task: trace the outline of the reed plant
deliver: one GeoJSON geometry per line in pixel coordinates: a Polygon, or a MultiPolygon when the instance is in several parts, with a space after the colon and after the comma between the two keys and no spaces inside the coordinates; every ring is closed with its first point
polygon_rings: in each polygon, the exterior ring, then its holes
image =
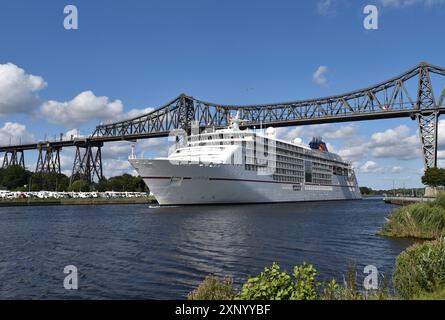
{"type": "Polygon", "coordinates": [[[443,296],[445,289],[445,238],[441,238],[433,241],[428,241],[416,244],[410,247],[399,255],[396,260],[396,264],[394,272],[394,283],[397,294],[406,299],[413,299],[429,296],[443,296]]]}
{"type": "Polygon", "coordinates": [[[379,233],[381,235],[395,237],[401,237],[425,239],[436,239],[445,235],[445,194],[441,192],[433,202],[417,203],[397,208],[389,216],[385,225],[379,233]]]}
{"type": "Polygon", "coordinates": [[[187,300],[231,300],[235,298],[236,292],[233,286],[233,280],[230,278],[226,278],[222,279],[212,275],[206,277],[202,283],[193,291],[187,296],[187,300]]]}

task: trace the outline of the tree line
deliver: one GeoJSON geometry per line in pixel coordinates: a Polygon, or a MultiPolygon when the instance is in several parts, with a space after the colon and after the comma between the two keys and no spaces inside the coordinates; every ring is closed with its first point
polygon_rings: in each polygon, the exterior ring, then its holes
{"type": "MultiPolygon", "coordinates": [[[[445,186],[445,168],[429,168],[425,170],[424,174],[421,178],[421,181],[424,185],[432,187],[441,187],[445,186]]],[[[401,194],[406,193],[407,189],[397,188],[399,189],[383,190],[374,190],[368,187],[360,187],[360,192],[364,195],[381,195],[385,193],[389,194],[393,193],[397,194],[401,194]]],[[[423,194],[423,188],[409,188],[409,191],[413,192],[416,194],[423,194]]]]}
{"type": "Polygon", "coordinates": [[[90,185],[87,181],[80,179],[75,180],[70,186],[70,179],[67,175],[60,173],[34,173],[19,166],[11,166],[7,168],[0,168],[0,189],[6,189],[12,191],[39,191],[43,190],[48,191],[75,191],[80,192],[97,191],[101,192],[106,191],[141,192],[148,191],[141,177],[136,177],[129,174],[125,174],[107,179],[105,178],[96,183],[90,185]]]}

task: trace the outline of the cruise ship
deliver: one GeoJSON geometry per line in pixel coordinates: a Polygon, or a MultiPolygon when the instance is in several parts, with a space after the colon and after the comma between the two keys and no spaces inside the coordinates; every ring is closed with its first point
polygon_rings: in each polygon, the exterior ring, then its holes
{"type": "Polygon", "coordinates": [[[361,199],[356,177],[351,163],[345,161],[338,155],[330,152],[321,138],[314,138],[307,147],[298,139],[290,143],[277,138],[275,129],[270,127],[265,130],[239,129],[239,120],[235,117],[228,128],[217,130],[207,130],[201,133],[192,134],[176,141],[168,157],[149,159],[142,159],[130,156],[129,161],[142,178],[160,205],[240,204],[269,203],[334,200],[361,199]]]}

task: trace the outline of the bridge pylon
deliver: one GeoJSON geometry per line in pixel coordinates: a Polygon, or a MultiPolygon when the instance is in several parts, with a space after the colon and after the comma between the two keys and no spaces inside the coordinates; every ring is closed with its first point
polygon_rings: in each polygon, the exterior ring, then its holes
{"type": "Polygon", "coordinates": [[[52,145],[48,143],[46,144],[40,144],[38,147],[38,158],[35,171],[37,173],[61,173],[60,157],[60,153],[61,147],[52,146],[52,145]]]}
{"type": "Polygon", "coordinates": [[[194,100],[184,94],[182,94],[179,98],[179,111],[178,115],[179,119],[178,123],[180,128],[184,130],[189,134],[192,123],[195,119],[195,115],[194,100]]]}
{"type": "Polygon", "coordinates": [[[424,64],[419,67],[419,75],[417,105],[418,112],[416,115],[419,127],[419,131],[423,154],[424,165],[425,169],[437,167],[437,153],[438,133],[438,129],[439,105],[436,104],[428,65],[424,64]]]}
{"type": "Polygon", "coordinates": [[[75,156],[70,183],[71,185],[75,180],[82,179],[88,182],[89,184],[100,181],[103,177],[102,158],[101,149],[104,143],[100,141],[92,141],[88,139],[84,139],[75,142],[76,150],[75,156]]]}
{"type": "Polygon", "coordinates": [[[9,150],[5,151],[5,154],[3,159],[2,166],[3,169],[7,168],[11,166],[19,166],[23,168],[25,168],[24,156],[24,152],[23,150],[15,149],[11,149],[13,150],[9,150]]]}

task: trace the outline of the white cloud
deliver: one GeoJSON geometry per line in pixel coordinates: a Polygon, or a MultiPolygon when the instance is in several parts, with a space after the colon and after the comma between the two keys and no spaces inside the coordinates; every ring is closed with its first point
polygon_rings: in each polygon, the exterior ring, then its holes
{"type": "Polygon", "coordinates": [[[366,142],[355,141],[349,144],[340,150],[339,153],[344,158],[352,161],[361,159],[367,156],[372,156],[376,158],[394,158],[398,160],[411,160],[421,157],[420,140],[416,134],[411,135],[409,128],[405,125],[401,125],[392,129],[388,129],[383,132],[379,132],[372,134],[370,139],[366,142]]]}
{"type": "MultiPolygon", "coordinates": [[[[102,150],[102,155],[103,175],[107,178],[125,173],[136,174],[128,161],[125,157],[121,159],[116,159],[116,157],[110,153],[106,153],[105,151],[108,147],[107,148],[108,144],[105,144],[102,150]]],[[[75,149],[73,148],[66,148],[62,150],[60,157],[61,163],[61,169],[62,173],[70,177],[72,173],[73,163],[74,163],[75,149]]]]}
{"type": "Polygon", "coordinates": [[[373,161],[367,161],[362,165],[357,168],[357,171],[363,173],[375,172],[379,170],[380,169],[377,163],[373,161]]]}
{"type": "Polygon", "coordinates": [[[72,130],[68,130],[63,137],[64,140],[69,140],[71,139],[84,137],[86,136],[80,133],[79,129],[70,129],[72,130]]]}
{"type": "Polygon", "coordinates": [[[351,139],[355,138],[357,131],[357,127],[352,124],[338,126],[330,124],[318,124],[320,125],[303,126],[299,126],[292,128],[276,128],[277,136],[288,141],[292,141],[296,138],[300,138],[304,141],[309,141],[312,137],[317,136],[321,136],[327,141],[334,140],[338,140],[351,139]]]}
{"type": "Polygon", "coordinates": [[[420,155],[420,140],[416,134],[412,135],[411,136],[409,128],[405,125],[401,125],[393,129],[389,129],[383,132],[374,133],[371,137],[370,146],[371,152],[374,157],[381,158],[396,158],[402,160],[409,160],[418,158],[420,155]]]}
{"type": "Polygon", "coordinates": [[[327,85],[327,81],[326,74],[328,71],[329,70],[327,66],[320,65],[322,66],[317,67],[319,68],[314,72],[313,77],[313,82],[319,85],[323,85],[323,86],[327,85]]]}
{"type": "Polygon", "coordinates": [[[445,150],[445,120],[439,120],[438,125],[438,149],[441,150],[445,150]]]}
{"type": "Polygon", "coordinates": [[[75,148],[63,148],[60,154],[60,162],[61,172],[69,177],[71,176],[73,167],[75,152],[75,148]]]}
{"type": "Polygon", "coordinates": [[[333,8],[332,9],[333,4],[333,0],[319,0],[317,3],[317,9],[318,13],[322,15],[326,15],[332,12],[333,8]]]}
{"type": "Polygon", "coordinates": [[[39,115],[45,118],[52,123],[61,124],[71,129],[83,123],[90,121],[117,121],[137,117],[155,110],[152,108],[132,109],[128,112],[124,112],[123,103],[119,100],[111,100],[105,96],[97,96],[90,90],[83,91],[70,101],[57,101],[51,100],[42,102],[37,93],[48,86],[42,77],[28,74],[21,68],[11,63],[6,64],[0,64],[0,116],[11,114],[30,114],[39,109],[39,115]]]}
{"type": "Polygon", "coordinates": [[[360,173],[369,173],[386,174],[390,173],[397,174],[402,172],[403,168],[400,166],[381,166],[377,163],[375,161],[369,160],[362,164],[358,163],[354,163],[354,167],[355,167],[357,172],[360,173]]]}
{"type": "Polygon", "coordinates": [[[149,108],[139,109],[132,109],[125,114],[124,114],[122,118],[125,119],[130,119],[138,117],[149,113],[155,110],[156,109],[152,108],[148,107],[149,108]]]}
{"type": "Polygon", "coordinates": [[[72,128],[82,123],[92,120],[108,120],[115,119],[121,115],[123,111],[123,105],[120,100],[110,101],[108,97],[102,96],[98,97],[91,91],[84,91],[71,100],[66,102],[48,101],[43,104],[41,108],[42,115],[50,122],[64,125],[68,127],[72,128]]]}
{"type": "Polygon", "coordinates": [[[380,3],[385,7],[391,7],[402,8],[411,6],[416,5],[421,5],[429,7],[431,7],[435,5],[445,4],[445,0],[380,0],[380,3]]]}
{"type": "Polygon", "coordinates": [[[6,122],[0,130],[0,145],[7,145],[14,144],[27,143],[31,142],[35,140],[32,134],[28,132],[25,125],[18,123],[6,122]]]}
{"type": "Polygon", "coordinates": [[[107,159],[103,161],[103,171],[104,175],[108,178],[124,174],[124,173],[135,174],[134,170],[128,160],[108,159],[107,159]]]}
{"type": "Polygon", "coordinates": [[[102,123],[110,122],[134,118],[148,113],[154,110],[153,108],[135,109],[131,109],[129,112],[125,113],[123,104],[121,100],[110,101],[109,97],[103,96],[96,96],[92,91],[88,90],[81,93],[68,102],[50,101],[45,102],[41,107],[41,113],[49,122],[54,123],[61,124],[69,128],[73,128],[83,123],[93,120],[99,121],[102,123]]]}
{"type": "Polygon", "coordinates": [[[130,155],[132,142],[124,141],[115,141],[117,142],[112,142],[104,144],[104,146],[102,149],[102,154],[103,158],[122,158],[126,159],[130,155]]]}
{"type": "Polygon", "coordinates": [[[366,144],[365,144],[357,143],[359,144],[355,144],[345,147],[344,147],[338,151],[338,154],[345,159],[351,161],[353,161],[361,159],[367,156],[368,148],[366,144]]]}
{"type": "Polygon", "coordinates": [[[33,112],[41,103],[39,98],[37,92],[45,88],[47,85],[43,78],[35,75],[25,73],[24,70],[11,63],[0,64],[0,115],[15,114],[24,113],[28,114],[33,112]]]}
{"type": "Polygon", "coordinates": [[[390,169],[391,172],[394,173],[401,173],[403,169],[401,166],[392,166],[390,169]]]}

